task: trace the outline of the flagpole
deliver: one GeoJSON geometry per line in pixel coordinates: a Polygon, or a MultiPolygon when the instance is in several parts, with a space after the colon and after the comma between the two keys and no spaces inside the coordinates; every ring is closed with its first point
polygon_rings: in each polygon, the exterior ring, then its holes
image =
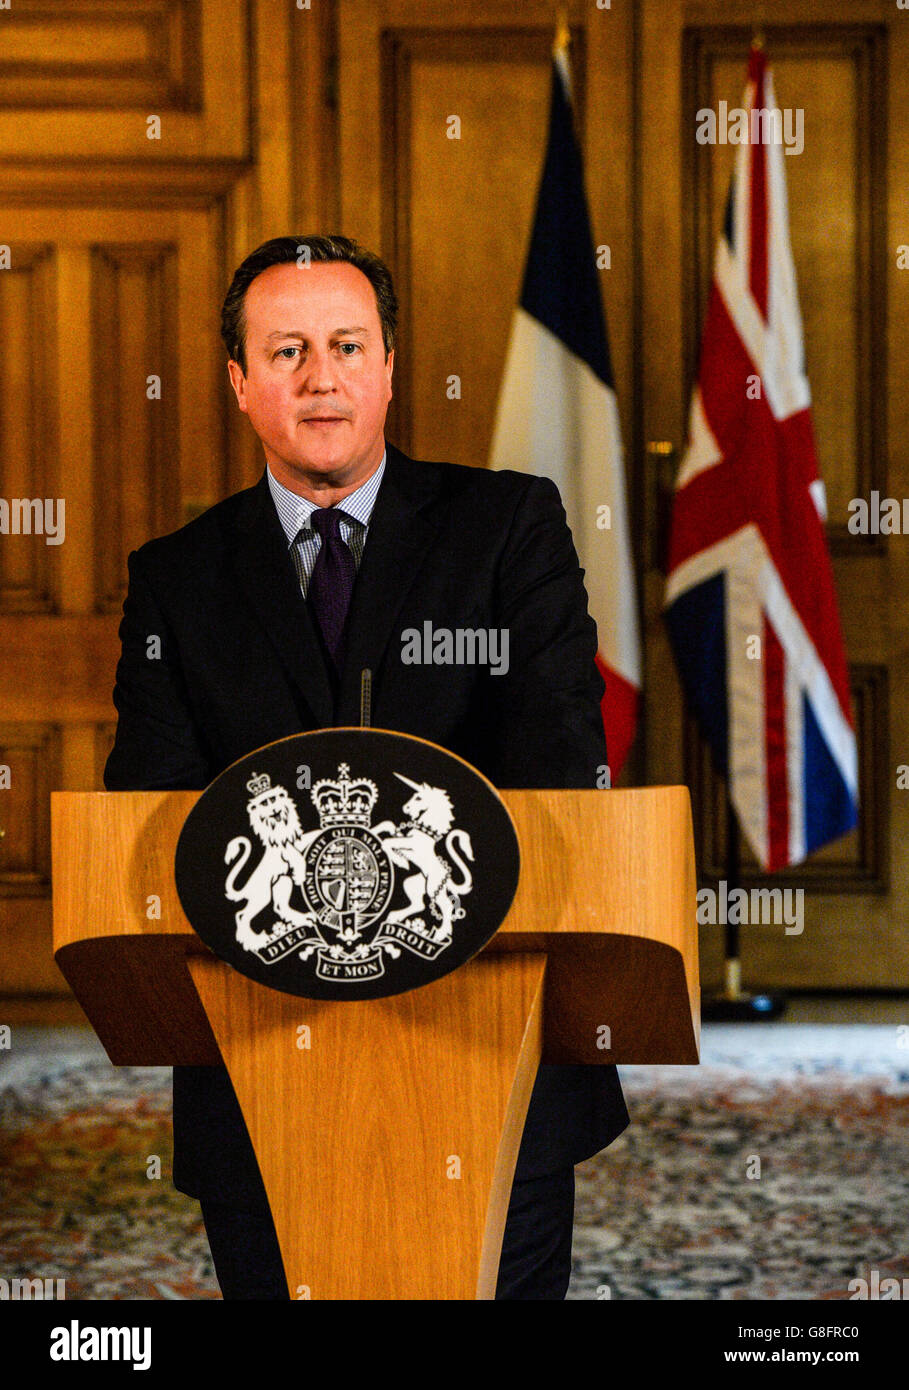
{"type": "Polygon", "coordinates": [[[566,51],[570,45],[570,31],[567,14],[567,8],[564,4],[557,6],[556,14],[556,30],[553,49],[554,56],[566,51]]]}
{"type": "Polygon", "coordinates": [[[569,56],[571,43],[571,35],[567,15],[567,8],[561,4],[557,9],[556,14],[555,31],[552,50],[552,57],[561,74],[567,96],[572,112],[572,123],[574,123],[574,114],[572,85],[569,56]]]}
{"type": "MultiPolygon", "coordinates": [[[[738,920],[730,920],[731,914],[727,911],[724,926],[724,987],[722,993],[705,997],[702,1002],[702,1019],[712,1022],[761,1022],[777,1019],[785,1012],[786,1000],[783,994],[776,992],[750,993],[741,989],[741,952],[738,920]]],[[[725,799],[726,835],[726,901],[741,885],[741,843],[738,819],[727,790],[725,799]]]]}
{"type": "MultiPolygon", "coordinates": [[[[725,998],[731,1001],[741,999],[741,968],[739,920],[732,921],[728,912],[725,926],[725,998]]],[[[738,821],[728,791],[725,799],[727,854],[726,872],[727,884],[727,895],[741,886],[740,837],[738,821]]]]}

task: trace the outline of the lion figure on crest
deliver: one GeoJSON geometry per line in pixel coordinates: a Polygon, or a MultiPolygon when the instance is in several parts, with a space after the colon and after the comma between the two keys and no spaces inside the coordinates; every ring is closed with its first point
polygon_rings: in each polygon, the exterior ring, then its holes
{"type": "Polygon", "coordinates": [[[247,806],[251,828],[261,843],[264,851],[261,859],[241,888],[236,887],[237,880],[249,859],[252,849],[251,841],[243,836],[232,838],[225,852],[225,863],[231,867],[225,883],[225,894],[230,901],[244,904],[235,914],[237,942],[247,950],[254,950],[267,940],[268,932],[255,931],[251,924],[261,911],[271,906],[279,919],[291,927],[313,925],[316,919],[311,913],[302,913],[291,907],[289,901],[294,885],[303,886],[306,850],[320,831],[303,832],[296,806],[283,786],[271,787],[268,775],[254,777],[247,787],[254,793],[247,806]]]}

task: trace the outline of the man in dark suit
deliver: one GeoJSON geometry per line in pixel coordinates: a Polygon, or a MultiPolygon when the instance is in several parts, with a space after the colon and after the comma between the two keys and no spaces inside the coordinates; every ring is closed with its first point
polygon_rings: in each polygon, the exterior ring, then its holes
{"type": "MultiPolygon", "coordinates": [[[[301,731],[360,723],[360,672],[373,672],[372,724],[432,740],[469,761],[499,787],[594,787],[607,758],[600,711],[603,683],[595,667],[596,631],[587,609],[582,575],[556,487],[545,478],[409,459],[383,438],[394,363],[396,302],[390,275],[381,260],[342,237],[285,237],[264,243],[236,271],[221,314],[232,386],[264,447],[267,468],[257,485],[227,499],[175,534],[151,541],[130,555],[115,698],[120,720],[104,781],[107,789],[203,788],[231,762],[265,744],[301,731]],[[417,664],[405,659],[402,634],[428,620],[437,628],[507,631],[507,659],[495,666],[417,664]]],[[[505,1230],[496,1298],[564,1298],[570,1272],[575,1165],[609,1144],[629,1122],[615,1068],[541,1066],[529,1108],[505,1230]]],[[[225,1068],[174,1068],[174,1183],[200,1202],[224,1298],[289,1297],[258,1166],[225,1068]]]]}

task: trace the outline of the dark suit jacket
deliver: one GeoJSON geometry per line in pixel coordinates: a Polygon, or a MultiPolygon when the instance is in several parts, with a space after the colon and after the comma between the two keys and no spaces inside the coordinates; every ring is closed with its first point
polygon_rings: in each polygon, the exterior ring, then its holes
{"type": "MultiPolygon", "coordinates": [[[[389,443],[386,467],[371,519],[348,618],[346,656],[336,697],[325,667],[322,651],[264,475],[257,485],[228,498],[176,533],[151,541],[129,556],[129,587],[120,631],[122,646],[114,698],[119,715],[116,742],[104,774],[109,789],[203,788],[229,764],[262,745],[301,731],[359,723],[360,672],[366,666],[373,672],[372,725],[432,740],[474,764],[498,787],[592,787],[607,755],[600,711],[603,684],[595,666],[596,626],[588,615],[582,574],[555,484],[532,476],[409,459],[389,443]],[[436,627],[509,629],[509,669],[499,676],[479,666],[404,665],[401,632],[428,620],[436,627]],[[148,659],[150,636],[161,638],[161,659],[148,659]]],[[[174,1069],[175,1184],[190,1195],[240,1203],[261,1193],[259,1170],[225,1069],[185,1067],[174,1069]]],[[[615,1067],[540,1067],[518,1160],[518,1177],[538,1176],[590,1157],[624,1130],[628,1119],[615,1067]]]]}

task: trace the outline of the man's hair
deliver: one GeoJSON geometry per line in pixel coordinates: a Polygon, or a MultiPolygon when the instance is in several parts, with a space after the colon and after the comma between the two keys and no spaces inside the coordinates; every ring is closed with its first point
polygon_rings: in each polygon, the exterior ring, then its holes
{"type": "Polygon", "coordinates": [[[230,357],[238,362],[245,376],[247,372],[245,298],[246,290],[256,277],[271,266],[286,263],[295,263],[303,267],[309,262],[347,262],[362,272],[373,286],[381,326],[386,360],[395,343],[398,303],[389,269],[379,257],[348,238],[336,235],[318,236],[288,236],[273,238],[255,249],[236,270],[222,307],[221,320],[221,335],[230,357]]]}

